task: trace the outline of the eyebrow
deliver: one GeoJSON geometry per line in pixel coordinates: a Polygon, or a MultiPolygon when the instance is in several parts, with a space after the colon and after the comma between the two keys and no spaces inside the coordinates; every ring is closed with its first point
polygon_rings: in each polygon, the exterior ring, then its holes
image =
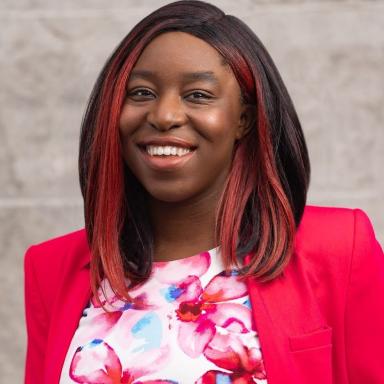
{"type": "MultiPolygon", "coordinates": [[[[198,81],[205,81],[210,82],[214,84],[218,84],[219,82],[217,78],[212,71],[198,71],[196,72],[186,72],[182,74],[183,79],[188,83],[198,81]]],[[[130,80],[139,79],[146,79],[151,80],[156,78],[156,73],[152,71],[146,70],[132,70],[129,78],[130,80]]]]}

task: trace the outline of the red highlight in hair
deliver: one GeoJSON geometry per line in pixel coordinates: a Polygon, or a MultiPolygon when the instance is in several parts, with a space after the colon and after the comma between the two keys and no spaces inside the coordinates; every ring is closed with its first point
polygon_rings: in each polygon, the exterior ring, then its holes
{"type": "MultiPolygon", "coordinates": [[[[244,276],[253,276],[265,281],[277,276],[288,262],[293,248],[293,240],[296,227],[291,207],[287,197],[284,192],[277,172],[266,114],[264,107],[261,84],[256,79],[257,105],[257,127],[259,144],[255,142],[255,138],[242,141],[236,151],[223,195],[220,203],[217,228],[217,236],[220,243],[226,269],[239,264],[237,251],[243,215],[250,197],[256,185],[258,187],[256,196],[260,205],[260,224],[259,241],[252,252],[248,266],[248,273],[244,276]],[[260,149],[256,152],[246,149],[251,146],[256,146],[260,149]],[[270,255],[264,262],[263,259],[266,254],[270,255]]],[[[243,65],[238,65],[245,78],[251,78],[249,69],[243,65]]],[[[248,93],[254,88],[248,83],[248,93]]]]}
{"type": "MultiPolygon", "coordinates": [[[[158,34],[172,30],[184,30],[204,39],[219,51],[231,67],[241,87],[244,99],[255,107],[255,123],[245,140],[240,140],[236,147],[232,164],[217,212],[216,234],[226,268],[238,264],[238,246],[245,242],[252,244],[251,255],[246,276],[254,276],[264,281],[276,277],[288,262],[292,251],[296,226],[295,217],[299,216],[305,202],[306,190],[301,192],[294,216],[292,202],[288,199],[286,191],[282,184],[279,172],[286,172],[277,166],[272,139],[271,122],[266,109],[266,80],[258,73],[262,65],[254,63],[260,58],[255,52],[258,48],[271,74],[276,77],[275,70],[262,46],[252,47],[246,55],[229,41],[237,41],[232,35],[228,38],[227,23],[234,19],[224,20],[222,12],[212,5],[185,1],[165,6],[139,23],[117,49],[105,67],[93,93],[83,124],[80,151],[80,180],[84,198],[86,230],[92,254],[91,265],[91,286],[96,299],[103,279],[107,279],[115,293],[121,298],[129,299],[126,277],[132,285],[144,280],[145,276],[140,276],[123,258],[120,241],[125,221],[130,220],[125,185],[124,165],[119,134],[119,119],[125,96],[127,79],[136,61],[146,45],[158,34]],[[209,21],[208,11],[227,37],[220,40],[217,32],[206,32],[206,28],[212,28],[213,23],[201,24],[209,21]]],[[[308,175],[304,173],[309,167],[304,156],[303,163],[288,163],[287,169],[296,168],[294,175],[306,189],[308,175]]],[[[247,35],[245,27],[239,24],[231,26],[242,44],[247,45],[252,38],[257,43],[256,36],[247,35]]],[[[290,127],[292,138],[301,140],[299,125],[290,127]]],[[[292,116],[295,112],[286,99],[285,104],[292,116]]],[[[305,143],[301,142],[303,152],[298,155],[306,155],[305,143]]],[[[276,87],[284,87],[274,79],[276,87]]]]}

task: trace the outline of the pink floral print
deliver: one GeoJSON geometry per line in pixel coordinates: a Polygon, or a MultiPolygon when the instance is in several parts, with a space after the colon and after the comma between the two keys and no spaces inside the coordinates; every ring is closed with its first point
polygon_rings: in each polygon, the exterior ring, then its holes
{"type": "MultiPolygon", "coordinates": [[[[165,349],[160,349],[144,356],[142,361],[133,361],[131,366],[123,370],[121,362],[115,351],[105,342],[99,339],[96,339],[83,347],[78,348],[72,360],[70,370],[70,377],[77,383],[100,384],[133,384],[155,382],[153,381],[136,381],[136,379],[154,371],[154,367],[158,367],[168,357],[165,349]]],[[[157,380],[156,382],[160,382],[167,383],[168,381],[157,380]]]]}
{"type": "Polygon", "coordinates": [[[256,333],[252,328],[252,315],[247,300],[247,285],[240,279],[237,271],[221,272],[209,275],[211,264],[211,252],[204,252],[189,258],[167,262],[155,263],[151,278],[144,284],[129,291],[133,301],[126,303],[115,297],[106,280],[100,289],[99,296],[103,304],[109,312],[105,312],[95,298],[91,299],[90,307],[85,310],[84,321],[87,325],[76,334],[76,345],[69,366],[69,378],[76,383],[100,384],[178,383],[166,369],[173,362],[173,356],[180,356],[179,348],[185,359],[197,360],[207,368],[190,381],[197,384],[224,383],[266,383],[266,375],[256,333]]]}
{"type": "Polygon", "coordinates": [[[228,301],[246,296],[247,290],[245,283],[240,281],[236,272],[227,273],[222,272],[211,280],[201,294],[192,301],[182,302],[176,311],[180,320],[178,340],[181,349],[193,359],[201,353],[209,360],[219,367],[236,372],[242,372],[251,374],[260,379],[265,379],[265,374],[259,349],[250,347],[239,336],[243,334],[248,334],[252,327],[250,310],[242,304],[226,303],[228,301]]]}

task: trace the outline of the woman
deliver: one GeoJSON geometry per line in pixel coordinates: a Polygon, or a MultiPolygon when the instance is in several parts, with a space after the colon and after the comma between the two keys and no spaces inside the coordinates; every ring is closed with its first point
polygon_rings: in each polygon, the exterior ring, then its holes
{"type": "Polygon", "coordinates": [[[384,342],[384,258],[367,216],[360,210],[305,207],[309,176],[309,162],[302,130],[288,93],[268,53],[251,30],[238,19],[200,1],[181,1],[162,7],[141,21],[124,39],[104,67],[91,96],[82,127],[79,160],[80,180],[85,206],[85,229],[30,247],[25,257],[28,346],[25,383],[323,383],[384,383],[382,346],[384,342]]]}

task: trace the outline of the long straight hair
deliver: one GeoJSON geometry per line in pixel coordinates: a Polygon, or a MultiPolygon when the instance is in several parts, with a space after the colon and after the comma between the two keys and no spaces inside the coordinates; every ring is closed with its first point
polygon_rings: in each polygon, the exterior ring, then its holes
{"type": "Polygon", "coordinates": [[[159,8],[136,25],[122,41],[106,63],[94,86],[82,124],[80,141],[79,162],[80,185],[84,200],[85,227],[92,255],[91,262],[91,285],[95,294],[100,286],[102,279],[107,278],[114,292],[122,298],[129,299],[127,291],[127,278],[131,287],[146,280],[150,275],[153,257],[153,236],[146,209],[145,191],[124,163],[119,134],[119,118],[126,95],[126,83],[133,67],[146,46],[158,35],[172,31],[181,31],[202,39],[216,49],[231,68],[241,88],[243,102],[254,109],[254,120],[247,135],[236,144],[232,164],[218,208],[216,224],[216,236],[226,268],[233,264],[242,265],[246,254],[251,256],[243,276],[253,276],[261,281],[271,280],[282,272],[292,254],[295,232],[303,214],[309,181],[310,169],[307,149],[300,123],[289,95],[276,67],[264,46],[251,29],[236,17],[225,14],[215,6],[201,1],[178,1],[159,8]]]}

